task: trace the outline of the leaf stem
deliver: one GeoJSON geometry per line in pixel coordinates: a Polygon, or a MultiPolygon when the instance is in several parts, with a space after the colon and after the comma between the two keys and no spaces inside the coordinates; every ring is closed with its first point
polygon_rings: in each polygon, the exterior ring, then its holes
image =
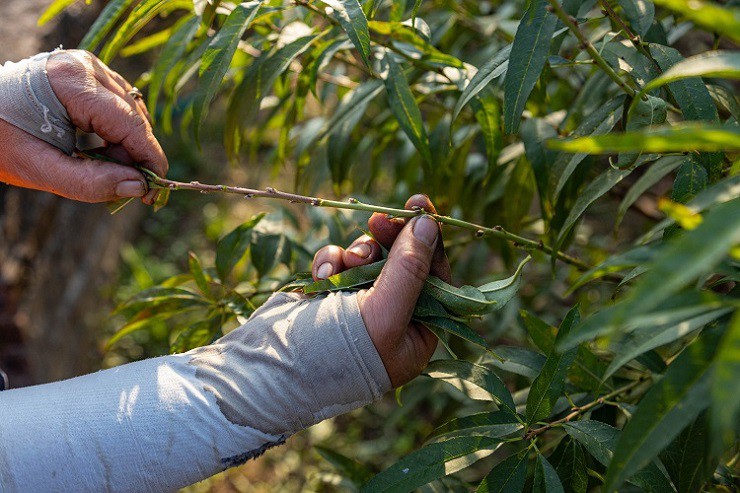
{"type": "Polygon", "coordinates": [[[548,0],[552,11],[576,37],[591,56],[596,64],[627,94],[632,98],[638,93],[624,81],[611,67],[579,28],[576,19],[567,14],[557,0],[548,0]]]}
{"type": "Polygon", "coordinates": [[[530,440],[543,433],[553,428],[568,422],[600,405],[613,398],[625,393],[643,383],[645,379],[638,379],[623,386],[582,406],[574,407],[571,412],[565,417],[549,423],[539,428],[531,429],[525,434],[524,439],[530,440]]]}
{"type": "MultiPolygon", "coordinates": [[[[431,217],[440,223],[473,231],[476,237],[494,237],[512,242],[515,247],[525,250],[540,250],[552,256],[554,249],[540,241],[536,241],[507,231],[500,226],[488,227],[443,215],[429,213],[421,209],[412,210],[400,209],[364,203],[352,198],[347,201],[337,201],[280,191],[269,186],[263,190],[223,185],[204,184],[197,181],[182,182],[161,178],[149,170],[140,167],[150,185],[155,188],[165,188],[171,190],[191,190],[203,193],[225,193],[242,195],[247,198],[259,197],[284,200],[294,203],[300,203],[318,207],[323,207],[381,213],[392,217],[407,218],[425,214],[431,217]]],[[[589,270],[589,266],[578,259],[558,250],[555,254],[558,259],[581,270],[589,270]]]]}

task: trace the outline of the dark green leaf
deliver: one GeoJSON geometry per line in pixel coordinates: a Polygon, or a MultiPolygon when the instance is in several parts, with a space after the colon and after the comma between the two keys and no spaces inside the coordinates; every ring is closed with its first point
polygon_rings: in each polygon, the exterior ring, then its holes
{"type": "Polygon", "coordinates": [[[257,270],[260,277],[264,276],[270,272],[277,264],[282,263],[286,264],[290,261],[291,253],[291,247],[290,242],[286,236],[281,234],[266,234],[254,232],[252,236],[252,242],[250,248],[250,255],[252,263],[257,270]]]}
{"type": "Polygon", "coordinates": [[[198,131],[203,119],[207,113],[211,101],[215,95],[230,65],[239,42],[259,10],[261,2],[257,1],[239,3],[227,17],[223,25],[210,42],[205,52],[201,58],[201,64],[199,72],[199,83],[195,98],[193,109],[193,123],[196,139],[198,139],[198,131]]]}
{"type": "Polygon", "coordinates": [[[490,84],[490,82],[505,73],[508,64],[508,60],[512,49],[512,45],[508,45],[497,52],[495,56],[478,70],[468,83],[461,95],[453,111],[453,121],[456,120],[462,110],[467,104],[490,84]]]}
{"type": "MultiPolygon", "coordinates": [[[[528,425],[548,417],[551,413],[555,403],[560,396],[564,387],[567,373],[576,356],[577,350],[572,349],[560,354],[555,346],[548,356],[545,364],[541,373],[533,382],[527,400],[526,413],[528,425]]],[[[556,342],[562,340],[579,321],[580,317],[577,305],[567,314],[558,331],[556,342]]]]}
{"type": "Polygon", "coordinates": [[[371,493],[390,492],[404,493],[465,468],[484,457],[493,453],[500,445],[500,440],[486,437],[460,437],[428,445],[408,455],[389,468],[378,474],[362,487],[361,492],[371,493]]]}
{"type": "Polygon", "coordinates": [[[209,282],[205,273],[202,268],[201,263],[196,254],[190,251],[189,256],[189,269],[198,287],[206,296],[210,296],[209,282]]]}
{"type": "Polygon", "coordinates": [[[532,493],[564,493],[563,486],[556,471],[543,455],[538,452],[537,457],[537,462],[535,466],[534,481],[532,493]]]}
{"type": "Polygon", "coordinates": [[[681,203],[687,203],[692,199],[700,192],[706,188],[708,184],[708,175],[706,169],[699,163],[695,157],[691,156],[680,166],[674,182],[673,189],[671,197],[673,201],[681,203]]]}
{"type": "Polygon", "coordinates": [[[504,129],[506,133],[516,133],[519,128],[521,115],[531,92],[539,78],[548,56],[551,39],[557,23],[557,18],[547,10],[548,0],[530,0],[529,5],[518,27],[512,47],[507,74],[504,85],[504,129]]]}
{"type": "Polygon", "coordinates": [[[463,436],[484,436],[492,438],[497,438],[509,435],[521,429],[523,425],[517,420],[516,416],[507,411],[494,411],[492,412],[485,412],[454,419],[435,429],[430,436],[431,441],[440,441],[463,436]]]}
{"type": "Polygon", "coordinates": [[[638,35],[644,38],[650,28],[654,18],[655,10],[653,2],[649,0],[618,0],[621,6],[627,19],[634,30],[638,35]]]}
{"type": "Polygon", "coordinates": [[[485,367],[463,360],[434,360],[426,368],[423,373],[435,379],[444,381],[457,388],[473,399],[480,400],[492,400],[504,407],[506,411],[515,414],[515,406],[510,393],[498,376],[492,371],[485,367]]]}
{"type": "Polygon", "coordinates": [[[365,65],[370,66],[370,38],[367,19],[358,0],[322,0],[322,2],[328,5],[332,8],[334,17],[338,20],[340,24],[358,51],[365,65]]]}
{"type": "Polygon", "coordinates": [[[717,350],[716,365],[712,386],[712,402],[711,415],[713,432],[727,445],[732,444],[735,439],[737,424],[740,420],[740,378],[737,377],[740,373],[740,311],[736,311],[734,316],[727,328],[725,333],[717,350]]]}
{"type": "Polygon", "coordinates": [[[320,455],[340,472],[342,476],[347,478],[356,485],[359,486],[368,481],[372,476],[372,472],[358,462],[336,451],[331,448],[319,445],[315,445],[314,447],[320,455]]]}
{"type": "Polygon", "coordinates": [[[699,417],[684,430],[660,455],[661,460],[678,491],[682,493],[699,493],[705,483],[711,476],[717,466],[718,458],[712,455],[708,414],[703,412],[699,417]]]}
{"type": "Polygon", "coordinates": [[[199,321],[181,331],[175,341],[170,348],[171,353],[181,353],[197,347],[203,346],[211,343],[220,332],[224,319],[223,313],[218,313],[207,320],[199,321]]]}
{"type": "Polygon", "coordinates": [[[559,444],[557,448],[550,457],[550,462],[553,464],[566,492],[579,493],[586,493],[588,484],[587,468],[583,451],[579,443],[570,438],[566,438],[559,444]]]}
{"type": "Polygon", "coordinates": [[[522,493],[526,480],[527,453],[523,453],[518,455],[511,455],[495,466],[488,474],[476,489],[476,493],[522,493]]]}
{"type": "Polygon", "coordinates": [[[489,94],[483,94],[478,98],[473,99],[471,105],[480,128],[483,135],[488,162],[487,179],[491,176],[496,168],[501,149],[503,148],[503,136],[501,128],[502,123],[501,118],[501,109],[500,104],[496,98],[489,94]]]}
{"type": "Polygon", "coordinates": [[[488,346],[485,340],[464,322],[450,318],[445,312],[444,316],[424,316],[422,317],[414,316],[414,320],[422,323],[428,327],[432,327],[452,334],[488,350],[488,346]]]}
{"type": "Polygon", "coordinates": [[[491,358],[490,364],[505,371],[524,376],[530,379],[536,378],[540,373],[546,361],[546,357],[540,353],[525,348],[510,346],[496,346],[496,354],[501,360],[495,358],[491,358]]]}
{"type": "Polygon", "coordinates": [[[252,240],[253,229],[266,214],[262,213],[255,216],[245,223],[235,229],[219,241],[217,246],[215,263],[219,277],[222,281],[226,280],[236,264],[243,258],[252,240]]]}

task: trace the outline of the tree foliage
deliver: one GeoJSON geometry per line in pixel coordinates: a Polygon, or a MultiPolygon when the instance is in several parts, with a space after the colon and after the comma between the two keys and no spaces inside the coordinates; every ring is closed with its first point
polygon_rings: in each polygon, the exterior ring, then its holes
{"type": "MultiPolygon", "coordinates": [[[[446,228],[449,246],[465,269],[457,272],[479,287],[454,287],[430,277],[414,314],[438,335],[449,355],[431,362],[420,384],[443,391],[444,409],[424,445],[378,473],[327,447],[320,452],[361,491],[408,491],[421,487],[468,491],[586,491],[600,484],[603,491],[731,491],[740,415],[740,291],[740,135],[738,102],[740,7],[695,0],[503,0],[494,2],[425,0],[263,0],[236,4],[211,0],[111,0],[82,43],[108,61],[121,54],[157,53],[138,85],[149,87],[148,105],[164,132],[178,124],[197,141],[210,122],[221,128],[225,150],[234,162],[260,148],[266,166],[293,170],[294,191],[306,194],[330,179],[334,193],[379,193],[393,183],[392,201],[405,190],[422,188],[458,223],[486,225],[477,241],[469,231],[446,228]],[[493,258],[500,256],[516,275],[491,283],[493,258]],[[534,282],[560,284],[544,297],[553,308],[533,301],[534,282]],[[515,328],[501,347],[499,326],[515,328]],[[535,261],[514,268],[528,250],[535,261]],[[626,228],[625,217],[646,215],[626,228]]],[[[212,268],[191,254],[189,270],[133,297],[119,308],[129,321],[109,343],[157,323],[169,326],[173,352],[209,343],[234,321],[241,323],[277,288],[310,292],[364,287],[378,275],[380,264],[350,271],[316,284],[295,271],[305,266],[311,255],[292,234],[263,227],[266,219],[260,214],[220,239],[212,268]]],[[[346,218],[309,210],[314,227],[329,226],[332,241],[341,241],[352,227],[346,218]]],[[[47,20],[72,2],[56,0],[42,19],[47,20]]]]}

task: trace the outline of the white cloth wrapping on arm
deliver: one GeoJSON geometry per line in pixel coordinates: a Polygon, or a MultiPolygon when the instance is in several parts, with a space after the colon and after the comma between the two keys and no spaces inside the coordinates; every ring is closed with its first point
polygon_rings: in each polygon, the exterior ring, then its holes
{"type": "Polygon", "coordinates": [[[0,118],[15,126],[71,155],[75,149],[76,139],[75,130],[64,107],[58,99],[47,77],[46,66],[50,53],[41,53],[16,63],[8,62],[0,66],[0,118]]]}
{"type": "Polygon", "coordinates": [[[366,330],[354,294],[334,293],[310,299],[293,294],[276,294],[243,325],[211,345],[182,354],[151,359],[60,382],[0,392],[0,492],[160,492],[173,491],[258,456],[271,447],[283,443],[291,434],[318,422],[368,404],[392,387],[382,362],[366,330]]]}

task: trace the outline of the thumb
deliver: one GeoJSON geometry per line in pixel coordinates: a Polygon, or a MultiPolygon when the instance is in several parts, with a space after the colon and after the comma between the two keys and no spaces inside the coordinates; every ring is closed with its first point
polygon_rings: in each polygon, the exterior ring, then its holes
{"type": "Polygon", "coordinates": [[[70,157],[54,148],[47,148],[37,161],[42,170],[47,185],[46,190],[71,199],[86,202],[102,202],[115,200],[123,198],[140,197],[146,195],[148,188],[142,173],[132,167],[95,159],[70,157]]]}
{"type": "Polygon", "coordinates": [[[387,262],[371,290],[367,293],[364,302],[370,313],[382,314],[387,327],[402,334],[410,322],[417,301],[429,272],[439,235],[439,227],[436,221],[429,216],[421,215],[411,220],[399,234],[390,251],[387,262]]]}

